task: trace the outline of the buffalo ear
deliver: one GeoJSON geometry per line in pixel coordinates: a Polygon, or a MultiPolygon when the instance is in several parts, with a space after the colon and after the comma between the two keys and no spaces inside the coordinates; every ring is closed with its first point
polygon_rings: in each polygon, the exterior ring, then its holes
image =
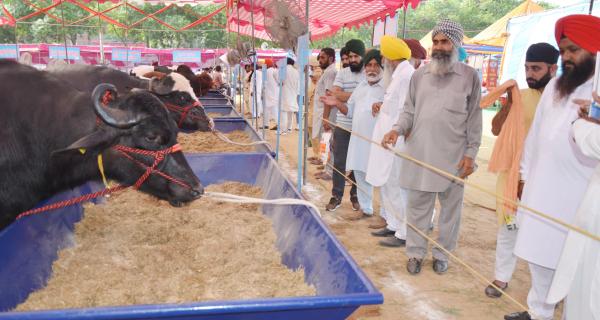
{"type": "Polygon", "coordinates": [[[84,154],[89,152],[94,154],[98,153],[107,148],[111,145],[118,136],[115,130],[98,129],[93,132],[85,136],[74,142],[66,148],[53,151],[52,154],[53,157],[58,155],[77,151],[76,152],[84,154]]]}

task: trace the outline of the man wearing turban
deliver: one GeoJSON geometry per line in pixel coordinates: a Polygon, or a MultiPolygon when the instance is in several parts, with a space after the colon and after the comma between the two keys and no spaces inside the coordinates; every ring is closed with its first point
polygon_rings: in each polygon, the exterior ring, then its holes
{"type": "MultiPolygon", "coordinates": [[[[530,46],[526,52],[525,67],[526,80],[529,88],[520,90],[515,80],[509,80],[491,92],[481,100],[482,108],[488,107],[503,94],[508,92],[509,98],[509,103],[503,107],[492,120],[492,133],[497,137],[488,168],[492,172],[497,173],[496,193],[517,202],[519,194],[519,163],[525,138],[533,120],[538,103],[544,89],[557,70],[558,50],[548,43],[537,43],[530,46]]],[[[506,204],[502,199],[497,199],[496,210],[500,227],[497,234],[496,251],[495,276],[494,284],[499,288],[506,289],[516,266],[516,257],[513,252],[517,234],[517,227],[515,221],[515,207],[506,204]]],[[[500,297],[503,293],[490,285],[484,290],[487,296],[494,298],[500,297]]]]}
{"type": "MultiPolygon", "coordinates": [[[[578,106],[574,101],[578,99],[589,99],[591,95],[596,52],[600,51],[600,18],[586,15],[571,15],[559,19],[556,24],[555,37],[561,53],[563,74],[559,77],[552,79],[547,85],[540,99],[532,125],[525,142],[520,168],[520,172],[524,185],[521,201],[524,205],[536,209],[564,222],[572,224],[597,162],[593,159],[587,157],[571,138],[572,124],[578,117],[578,106]]],[[[528,262],[531,275],[531,286],[527,300],[530,314],[526,311],[509,314],[504,319],[553,319],[555,305],[567,292],[563,289],[568,287],[568,280],[553,296],[549,296],[549,292],[567,235],[567,228],[533,214],[519,207],[517,211],[517,223],[519,227],[514,251],[515,255],[528,262]]],[[[597,301],[588,302],[578,302],[578,306],[590,308],[590,302],[597,306],[597,301]]],[[[592,319],[585,316],[571,319],[592,319]]]]}
{"type": "MultiPolygon", "coordinates": [[[[363,136],[371,137],[373,131],[376,119],[372,112],[372,105],[383,101],[385,90],[382,82],[383,74],[383,70],[382,59],[380,51],[376,49],[371,49],[366,54],[364,60],[364,66],[366,79],[360,82],[354,90],[346,103],[339,102],[335,97],[329,96],[328,104],[335,106],[339,112],[352,120],[351,128],[352,132],[363,136]]],[[[373,216],[373,210],[372,200],[373,192],[373,186],[366,181],[366,176],[367,168],[371,146],[369,142],[355,135],[351,135],[349,142],[346,163],[346,170],[352,170],[359,189],[357,194],[359,203],[361,210],[348,214],[343,217],[349,220],[357,220],[367,216],[373,216]]]]}
{"type": "MultiPolygon", "coordinates": [[[[330,110],[335,105],[347,102],[357,85],[365,79],[364,65],[365,47],[363,41],[356,39],[352,39],[345,44],[345,48],[348,50],[349,66],[339,71],[336,76],[332,90],[327,94],[336,98],[337,102],[326,97],[320,97],[325,105],[323,116],[324,120],[330,119],[330,112],[336,112],[336,110],[330,110]]],[[[348,147],[351,135],[347,130],[352,130],[352,119],[343,113],[337,112],[336,125],[333,131],[333,156],[334,165],[333,180],[332,197],[326,207],[326,211],[335,211],[341,204],[345,187],[345,178],[342,174],[346,172],[346,162],[348,147]]],[[[360,210],[360,206],[357,195],[357,187],[353,184],[350,191],[350,198],[352,205],[352,209],[356,211],[360,210]]],[[[327,121],[323,121],[324,130],[328,130],[332,127],[327,121]]],[[[356,182],[352,171],[349,176],[352,181],[356,182]]]]}
{"type": "MultiPolygon", "coordinates": [[[[368,227],[381,229],[371,233],[375,237],[387,237],[380,242],[381,245],[391,247],[400,247],[405,245],[406,233],[405,213],[406,199],[406,191],[398,185],[400,174],[400,164],[402,160],[380,146],[372,144],[367,172],[367,181],[373,185],[380,187],[381,202],[380,219],[373,221],[368,227]]],[[[413,53],[420,54],[418,47],[411,47],[408,42],[385,34],[381,40],[381,49],[384,60],[384,83],[386,91],[383,103],[379,103],[372,106],[372,112],[377,118],[372,140],[381,141],[382,137],[389,131],[397,120],[405,100],[411,78],[415,70],[414,65],[413,53]]],[[[395,147],[398,151],[403,152],[404,143],[403,139],[396,143],[395,147]]]]}
{"type": "MultiPolygon", "coordinates": [[[[564,313],[565,319],[600,319],[600,262],[600,242],[575,231],[571,230],[568,234],[547,300],[552,303],[559,301],[566,295],[565,309],[564,313]]],[[[597,166],[574,220],[575,225],[595,235],[600,235],[600,203],[598,195],[600,191],[600,167],[597,166]]],[[[600,128],[598,120],[587,117],[586,113],[573,124],[573,137],[583,153],[600,161],[600,155],[597,147],[600,140],[600,128]]],[[[595,103],[600,104],[600,97],[595,92],[593,96],[595,103]]]]}
{"type": "Polygon", "coordinates": [[[419,68],[423,59],[424,61],[427,57],[427,53],[426,49],[422,46],[418,40],[414,39],[405,39],[406,44],[407,44],[411,51],[411,55],[410,62],[412,66],[413,66],[415,70],[419,68]]]}
{"type": "MultiPolygon", "coordinates": [[[[475,169],[474,161],[481,142],[482,117],[479,105],[480,95],[480,83],[477,71],[469,66],[458,62],[458,48],[462,45],[463,31],[461,24],[443,18],[432,31],[433,48],[431,62],[414,73],[411,79],[403,110],[392,130],[383,137],[382,144],[387,148],[395,145],[399,136],[407,137],[405,141],[405,152],[412,157],[463,178],[468,177],[475,169]]],[[[399,184],[403,188],[407,189],[407,222],[424,233],[428,232],[436,198],[440,200],[441,210],[438,226],[439,233],[437,242],[449,251],[453,251],[457,244],[464,191],[463,185],[436,173],[411,161],[402,161],[400,169],[402,173],[399,184]]],[[[407,228],[406,251],[409,258],[407,265],[407,272],[418,275],[427,252],[427,240],[411,228],[407,228]]],[[[448,256],[440,248],[434,247],[432,251],[434,272],[442,274],[448,271],[448,256]]]]}

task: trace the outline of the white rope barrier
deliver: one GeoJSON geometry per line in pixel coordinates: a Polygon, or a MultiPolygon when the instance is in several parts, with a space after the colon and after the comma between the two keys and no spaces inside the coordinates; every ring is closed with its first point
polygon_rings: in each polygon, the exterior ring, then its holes
{"type": "Polygon", "coordinates": [[[227,143],[239,146],[245,146],[264,145],[269,145],[269,143],[268,142],[263,140],[246,143],[235,142],[231,140],[225,135],[221,132],[217,130],[214,130],[213,133],[214,134],[220,139],[227,143]]]}
{"type": "Polygon", "coordinates": [[[268,199],[257,198],[235,195],[226,193],[214,192],[205,192],[204,195],[207,198],[212,200],[232,203],[251,204],[259,204],[282,205],[302,205],[307,206],[315,210],[321,218],[321,213],[317,206],[310,202],[305,200],[299,199],[290,198],[268,199]]]}
{"type": "MultiPolygon", "coordinates": [[[[479,185],[471,182],[466,179],[461,178],[454,175],[429,164],[419,160],[404,153],[391,149],[385,149],[395,155],[415,163],[443,176],[474,188],[487,194],[492,196],[498,200],[512,205],[516,207],[520,207],[535,215],[560,225],[565,228],[579,233],[596,241],[600,241],[600,236],[593,234],[582,228],[566,222],[523,204],[498,194],[479,185]]],[[[322,120],[336,127],[371,143],[381,146],[380,142],[373,141],[370,137],[365,137],[357,133],[339,126],[331,122],[327,118],[322,120]]]]}

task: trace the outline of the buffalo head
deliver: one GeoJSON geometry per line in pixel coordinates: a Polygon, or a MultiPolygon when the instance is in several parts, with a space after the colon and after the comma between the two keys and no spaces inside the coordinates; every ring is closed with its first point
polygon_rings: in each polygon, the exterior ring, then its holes
{"type": "Polygon", "coordinates": [[[164,154],[164,159],[155,160],[158,154],[177,145],[177,136],[178,128],[161,101],[153,94],[147,91],[135,91],[123,97],[118,97],[116,89],[112,84],[100,84],[93,90],[92,97],[94,110],[98,118],[104,125],[98,125],[95,131],[73,143],[58,154],[71,150],[89,150],[94,153],[102,153],[105,160],[106,172],[108,177],[129,185],[134,185],[146,171],[147,167],[157,164],[156,170],[165,174],[153,173],[140,185],[140,190],[153,195],[159,198],[168,200],[172,205],[179,206],[200,197],[203,192],[202,185],[189,166],[181,151],[177,150],[164,154]],[[123,152],[119,147],[133,148],[139,152],[123,152]]]}
{"type": "Polygon", "coordinates": [[[144,77],[151,78],[150,83],[150,91],[156,94],[167,107],[171,116],[176,122],[180,128],[190,130],[210,131],[213,127],[212,119],[207,116],[204,109],[197,98],[189,80],[181,74],[172,72],[173,73],[166,74],[154,71],[144,75],[144,77]]]}

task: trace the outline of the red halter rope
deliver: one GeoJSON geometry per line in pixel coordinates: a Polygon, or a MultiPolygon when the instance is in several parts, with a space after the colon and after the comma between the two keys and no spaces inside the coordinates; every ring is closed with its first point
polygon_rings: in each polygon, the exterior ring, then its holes
{"type": "Polygon", "coordinates": [[[194,118],[198,118],[191,114],[187,114],[194,108],[202,106],[200,102],[196,101],[193,102],[193,103],[184,107],[182,107],[172,104],[165,102],[164,103],[167,108],[167,109],[181,113],[181,115],[177,125],[180,129],[184,119],[189,116],[189,117],[194,118]]]}
{"type": "MultiPolygon", "coordinates": [[[[191,188],[187,184],[156,169],[160,162],[163,161],[168,154],[181,151],[181,146],[176,144],[166,149],[156,151],[152,151],[119,145],[114,146],[113,149],[117,151],[127,158],[146,170],[142,176],[134,183],[133,187],[139,189],[143,183],[147,180],[152,173],[155,173],[168,180],[186,188],[191,188]],[[132,157],[131,154],[138,154],[144,156],[151,156],[155,159],[150,167],[132,157]]],[[[97,192],[80,196],[72,199],[62,201],[34,209],[28,210],[19,214],[16,219],[43,212],[62,208],[76,204],[88,201],[95,198],[128,188],[130,186],[118,185],[111,188],[107,188],[97,192]]]]}

